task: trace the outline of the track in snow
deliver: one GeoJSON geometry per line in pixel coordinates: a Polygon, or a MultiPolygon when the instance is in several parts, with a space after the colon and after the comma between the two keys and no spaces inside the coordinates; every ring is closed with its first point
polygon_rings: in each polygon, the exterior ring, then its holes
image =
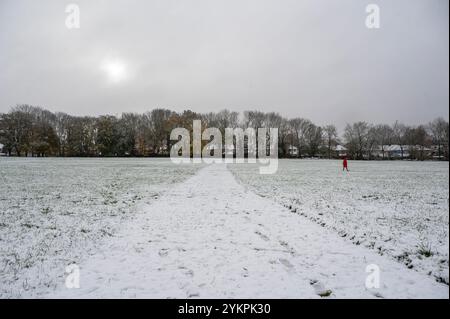
{"type": "Polygon", "coordinates": [[[326,295],[331,298],[449,298],[448,286],[437,283],[433,279],[408,269],[403,265],[362,247],[351,244],[330,231],[265,198],[260,197],[238,184],[225,165],[217,164],[203,168],[198,174],[178,185],[151,205],[143,207],[137,216],[125,224],[117,236],[105,242],[102,250],[95,255],[86,257],[84,263],[80,265],[80,289],[67,289],[64,285],[64,277],[61,277],[61,286],[45,297],[123,298],[320,298],[326,295]],[[380,289],[369,289],[365,288],[366,267],[369,263],[380,266],[380,289]]]}

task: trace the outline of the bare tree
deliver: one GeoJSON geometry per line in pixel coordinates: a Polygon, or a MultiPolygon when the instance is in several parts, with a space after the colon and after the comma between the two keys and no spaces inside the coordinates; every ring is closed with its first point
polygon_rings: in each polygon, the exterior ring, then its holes
{"type": "Polygon", "coordinates": [[[3,123],[3,130],[5,131],[4,135],[7,136],[7,140],[6,144],[19,156],[23,155],[21,154],[27,155],[30,149],[30,144],[32,132],[33,119],[31,114],[26,107],[16,107],[11,110],[8,114],[4,116],[3,123]]]}
{"type": "MultiPolygon", "coordinates": [[[[270,128],[278,128],[279,148],[278,152],[282,154],[282,156],[286,156],[287,129],[288,129],[286,121],[279,113],[271,112],[265,114],[265,118],[264,120],[263,127],[270,128]]],[[[269,131],[268,134],[268,139],[269,137],[269,131]]]]}
{"type": "Polygon", "coordinates": [[[239,114],[236,112],[229,112],[231,111],[225,109],[219,112],[213,116],[213,121],[215,125],[211,125],[211,127],[218,127],[222,134],[226,133],[225,132],[225,128],[231,127],[232,128],[238,127],[239,123],[238,121],[239,119],[239,114]]]}
{"type": "Polygon", "coordinates": [[[56,119],[55,120],[55,131],[59,142],[58,143],[59,146],[58,153],[59,156],[66,156],[68,149],[68,127],[70,119],[70,115],[63,113],[59,112],[55,114],[56,119]]]}
{"type": "Polygon", "coordinates": [[[326,142],[327,152],[327,156],[330,160],[332,157],[332,151],[336,146],[338,142],[338,137],[337,128],[333,125],[326,125],[323,129],[325,144],[326,142]]]}
{"type": "Polygon", "coordinates": [[[349,152],[354,158],[359,159],[364,159],[364,154],[367,148],[368,138],[369,125],[365,122],[357,122],[351,125],[347,124],[344,135],[349,152]]]}
{"type": "Polygon", "coordinates": [[[263,127],[264,122],[266,117],[264,113],[259,111],[244,111],[244,123],[243,123],[245,127],[250,127],[256,129],[258,128],[263,127]]]}
{"type": "Polygon", "coordinates": [[[440,117],[429,123],[428,127],[434,144],[437,148],[437,156],[439,160],[444,158],[447,160],[449,159],[448,155],[449,135],[449,122],[440,117]]]}
{"type": "Polygon", "coordinates": [[[386,159],[386,146],[388,146],[392,144],[394,134],[393,129],[388,125],[384,124],[380,124],[375,126],[374,126],[372,130],[372,134],[374,135],[375,142],[381,151],[382,155],[382,159],[386,159]]]}
{"type": "Polygon", "coordinates": [[[374,156],[375,151],[379,151],[378,150],[380,146],[378,139],[377,132],[378,134],[377,129],[373,126],[369,125],[369,128],[367,133],[366,150],[367,157],[370,161],[374,156]]]}
{"type": "Polygon", "coordinates": [[[155,109],[150,112],[149,117],[149,132],[151,137],[153,141],[153,152],[158,155],[160,155],[167,152],[167,148],[170,146],[167,143],[170,132],[168,124],[170,118],[172,114],[172,111],[165,109],[155,109]]]}
{"type": "Polygon", "coordinates": [[[116,149],[117,153],[121,156],[138,156],[137,143],[138,133],[140,126],[141,115],[133,113],[123,113],[121,117],[117,123],[117,129],[118,137],[116,149]]]}
{"type": "Polygon", "coordinates": [[[315,157],[318,153],[320,145],[322,145],[323,138],[322,129],[320,126],[317,126],[311,122],[309,122],[306,129],[305,136],[306,143],[308,148],[308,152],[310,157],[315,157]]]}
{"type": "Polygon", "coordinates": [[[306,146],[306,132],[311,122],[308,120],[301,118],[294,118],[289,121],[291,127],[294,133],[296,146],[298,150],[298,157],[302,157],[303,153],[304,150],[305,152],[306,146]]]}
{"type": "Polygon", "coordinates": [[[404,156],[406,135],[408,128],[403,124],[396,121],[393,126],[392,131],[393,129],[393,135],[395,143],[398,144],[401,150],[401,157],[403,160],[404,156]]]}

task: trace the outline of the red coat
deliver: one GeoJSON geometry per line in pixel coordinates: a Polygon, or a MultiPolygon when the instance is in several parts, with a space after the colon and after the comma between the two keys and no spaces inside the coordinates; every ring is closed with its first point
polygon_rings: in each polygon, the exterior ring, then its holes
{"type": "Polygon", "coordinates": [[[343,161],[343,165],[346,169],[348,167],[348,163],[347,159],[344,159],[343,161]]]}

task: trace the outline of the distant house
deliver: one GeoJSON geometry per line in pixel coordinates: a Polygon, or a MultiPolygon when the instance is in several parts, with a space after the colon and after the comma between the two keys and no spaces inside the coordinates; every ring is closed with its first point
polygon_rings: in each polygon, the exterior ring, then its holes
{"type": "Polygon", "coordinates": [[[422,145],[412,145],[408,146],[409,150],[408,149],[410,156],[411,154],[413,158],[421,160],[428,159],[433,157],[433,149],[431,148],[426,147],[422,145]]]}
{"type": "Polygon", "coordinates": [[[388,151],[389,145],[382,145],[384,146],[379,145],[381,146],[375,146],[371,151],[371,158],[380,159],[388,159],[389,157],[388,151]]]}
{"type": "Polygon", "coordinates": [[[433,146],[430,148],[424,146],[418,145],[400,145],[395,144],[389,145],[377,146],[370,150],[366,150],[365,153],[370,153],[370,157],[366,155],[363,157],[374,159],[392,159],[390,160],[399,159],[427,159],[434,158],[435,151],[433,146]]]}
{"type": "Polygon", "coordinates": [[[440,160],[445,159],[445,148],[441,146],[436,145],[432,145],[430,151],[431,154],[430,154],[432,158],[436,160],[440,160]]]}
{"type": "Polygon", "coordinates": [[[0,156],[6,156],[6,154],[3,149],[4,147],[4,145],[0,143],[0,156]]]}
{"type": "Polygon", "coordinates": [[[395,159],[407,158],[410,155],[409,152],[410,147],[406,145],[397,145],[393,145],[385,146],[385,152],[388,158],[395,159]]]}
{"type": "Polygon", "coordinates": [[[335,156],[338,157],[343,157],[347,156],[348,150],[348,149],[343,146],[339,144],[332,150],[335,152],[335,156]]]}

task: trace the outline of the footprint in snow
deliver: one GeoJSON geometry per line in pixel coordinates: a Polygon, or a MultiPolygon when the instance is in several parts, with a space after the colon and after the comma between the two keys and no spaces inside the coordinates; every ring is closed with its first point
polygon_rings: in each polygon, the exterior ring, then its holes
{"type": "Polygon", "coordinates": [[[198,292],[188,292],[187,294],[187,298],[198,298],[200,297],[200,293],[198,292]]]}
{"type": "Polygon", "coordinates": [[[384,298],[384,296],[380,293],[376,291],[369,290],[370,293],[377,298],[384,298]]]}
{"type": "Polygon", "coordinates": [[[281,240],[280,242],[279,240],[280,245],[284,247],[284,248],[288,250],[289,253],[293,256],[295,256],[296,255],[296,251],[286,242],[281,240]]]}
{"type": "Polygon", "coordinates": [[[158,254],[159,254],[160,257],[165,257],[167,256],[169,251],[167,250],[169,249],[161,249],[158,254]]]}
{"type": "Polygon", "coordinates": [[[256,234],[262,238],[263,240],[268,241],[269,241],[269,237],[259,231],[255,231],[255,235],[256,234]]]}
{"type": "Polygon", "coordinates": [[[279,262],[284,266],[285,266],[287,271],[290,272],[292,272],[294,270],[294,266],[286,259],[282,258],[279,258],[279,262]]]}
{"type": "Polygon", "coordinates": [[[193,277],[194,275],[194,271],[190,269],[187,269],[187,270],[183,272],[186,276],[193,277]]]}
{"type": "Polygon", "coordinates": [[[329,289],[326,289],[323,283],[317,280],[310,280],[310,284],[313,288],[316,294],[320,296],[321,297],[329,297],[332,293],[333,292],[329,289]]]}

